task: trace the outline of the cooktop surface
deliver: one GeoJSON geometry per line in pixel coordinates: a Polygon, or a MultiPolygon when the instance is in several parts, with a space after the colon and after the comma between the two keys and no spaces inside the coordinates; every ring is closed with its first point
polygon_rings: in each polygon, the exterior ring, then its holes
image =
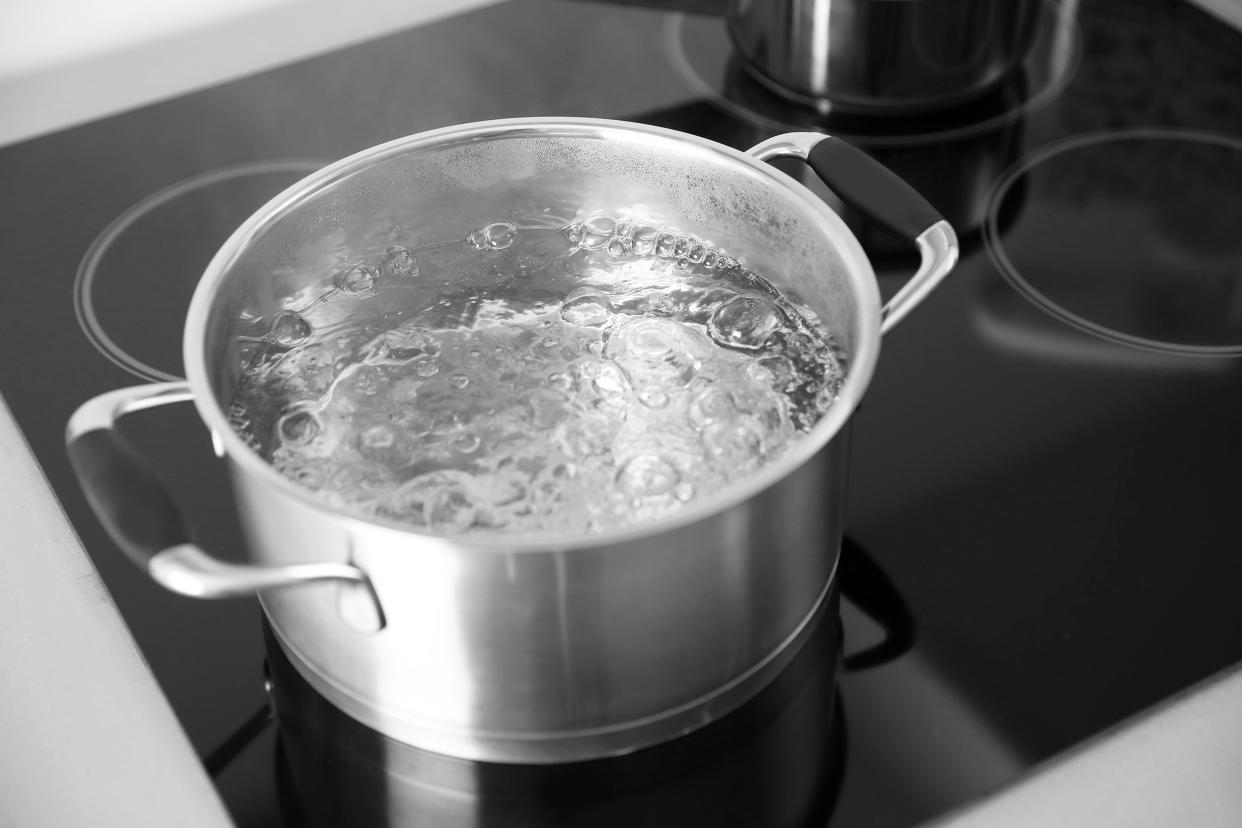
{"type": "MultiPolygon", "coordinates": [[[[1242,658],[1241,558],[1236,544],[1242,369],[1242,33],[1178,0],[1087,0],[1045,5],[1032,55],[1010,82],[970,104],[920,116],[872,118],[806,109],[762,90],[736,65],[722,20],[624,5],[512,1],[0,149],[0,221],[7,285],[0,307],[0,390],[234,819],[241,826],[320,824],[333,818],[402,824],[677,824],[838,826],[909,826],[950,812],[1242,658]],[[884,341],[876,376],[855,416],[842,603],[794,666],[754,703],[689,739],[617,761],[537,770],[480,765],[402,750],[329,709],[274,656],[266,666],[279,707],[308,722],[296,738],[280,737],[267,710],[265,627],[253,600],[200,602],[166,593],[123,558],[92,515],[67,464],[62,435],[70,413],[90,396],[128,384],[181,377],[180,338],[189,297],[210,256],[243,219],[281,189],[329,161],[399,136],[468,121],[532,115],[598,116],[664,125],[744,148],[786,130],[823,130],[854,141],[912,183],[954,224],[964,245],[958,269],[884,341]]],[[[224,558],[242,557],[227,478],[191,406],[174,406],[127,417],[125,435],[160,468],[201,545],[224,558]]],[[[847,214],[889,296],[914,272],[914,252],[862,219],[847,214]]]]}

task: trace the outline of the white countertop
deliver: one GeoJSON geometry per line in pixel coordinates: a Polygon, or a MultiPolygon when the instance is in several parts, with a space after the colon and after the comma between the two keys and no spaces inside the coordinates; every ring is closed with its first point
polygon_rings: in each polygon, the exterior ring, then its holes
{"type": "Polygon", "coordinates": [[[178,826],[211,828],[230,824],[223,807],[95,569],[77,539],[4,403],[0,403],[0,556],[6,574],[0,581],[0,754],[0,826],[28,828],[75,826],[178,826]]]}
{"type": "MultiPolygon", "coordinates": [[[[0,583],[0,756],[0,826],[228,826],[227,816],[165,700],[0,398],[0,555],[7,573],[0,583]]],[[[346,5],[318,0],[170,0],[114,0],[106,5],[77,0],[0,0],[0,145],[8,144],[478,6],[486,0],[364,0],[346,5]]],[[[1242,825],[1242,794],[1235,778],[1242,763],[1242,670],[1231,670],[1043,767],[1017,784],[939,821],[938,826],[1047,825],[1242,825]]],[[[1242,0],[1195,0],[1241,27],[1242,0]]]]}
{"type": "Polygon", "coordinates": [[[494,2],[490,0],[353,0],[350,4],[325,0],[108,0],[0,0],[0,146],[181,94],[494,2]]]}

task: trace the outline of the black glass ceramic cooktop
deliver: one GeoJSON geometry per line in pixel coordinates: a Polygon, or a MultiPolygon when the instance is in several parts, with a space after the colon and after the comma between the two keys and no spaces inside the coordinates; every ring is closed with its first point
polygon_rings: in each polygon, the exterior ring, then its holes
{"type": "MultiPolygon", "coordinates": [[[[808,112],[764,94],[738,70],[719,20],[616,5],[525,0],[502,4],[0,150],[0,223],[7,283],[0,309],[0,389],[238,825],[358,824],[525,825],[694,824],[691,814],[719,825],[906,826],[937,817],[1021,777],[1027,770],[1242,658],[1242,558],[1236,544],[1242,390],[1242,34],[1180,0],[1091,0],[1046,7],[1039,40],[1021,73],[980,101],[918,118],[845,118],[808,112]],[[236,225],[274,193],[321,164],[394,137],[455,123],[527,115],[601,116],[659,123],[744,148],[781,131],[819,129],[850,138],[912,182],[955,224],[965,246],[957,271],[884,341],[876,377],[855,419],[845,592],[841,608],[788,675],[735,716],[653,754],[534,772],[402,752],[322,706],[277,660],[268,666],[283,715],[306,726],[282,739],[266,714],[264,629],[253,601],[198,602],[161,591],[120,556],[89,512],[67,465],[61,438],[68,415],[89,396],[128,384],[180,376],[180,332],[190,293],[209,257],[236,225]],[[904,645],[858,659],[888,632],[904,645]],[[842,647],[850,669],[834,670],[842,647]]],[[[202,544],[225,558],[241,554],[225,477],[190,406],[133,415],[125,429],[144,455],[156,459],[202,544]]],[[[889,294],[909,276],[915,258],[897,241],[850,217],[889,294]]]]}

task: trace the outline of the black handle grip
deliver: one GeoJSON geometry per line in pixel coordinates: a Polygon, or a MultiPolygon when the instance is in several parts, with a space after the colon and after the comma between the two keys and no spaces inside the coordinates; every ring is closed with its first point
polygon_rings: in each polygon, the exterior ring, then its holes
{"type": "Polygon", "coordinates": [[[168,548],[190,542],[182,516],[163,485],[140,457],[112,429],[100,428],[72,437],[67,446],[68,455],[90,505],[111,537],[130,559],[145,570],[153,557],[168,548]]]}
{"type": "Polygon", "coordinates": [[[905,238],[914,239],[943,218],[929,202],[906,182],[863,151],[839,139],[826,136],[807,153],[806,163],[842,201],[852,208],[905,238]]]}

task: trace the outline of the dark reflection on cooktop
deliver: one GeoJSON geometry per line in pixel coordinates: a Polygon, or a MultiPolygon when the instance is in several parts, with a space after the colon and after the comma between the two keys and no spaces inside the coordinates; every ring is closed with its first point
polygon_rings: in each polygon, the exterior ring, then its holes
{"type": "Polygon", "coordinates": [[[839,658],[840,627],[835,600],[798,656],[780,677],[737,711],[681,738],[623,756],[561,765],[508,765],[474,762],[430,753],[390,740],[334,709],[296,674],[269,636],[269,670],[280,732],[275,771],[281,807],[291,826],[414,826],[507,828],[511,826],[624,826],[809,828],[827,824],[842,783],[845,764],[845,726],[834,684],[839,658]]]}
{"type": "Polygon", "coordinates": [[[1078,329],[1121,344],[1187,355],[1229,355],[1242,353],[1242,238],[1236,218],[1242,214],[1242,140],[1184,130],[1142,128],[1080,135],[1043,148],[1004,178],[993,195],[987,228],[988,252],[1009,282],[1038,307],[1078,329]],[[1034,195],[1023,208],[1014,202],[1020,188],[1034,195]]]}

